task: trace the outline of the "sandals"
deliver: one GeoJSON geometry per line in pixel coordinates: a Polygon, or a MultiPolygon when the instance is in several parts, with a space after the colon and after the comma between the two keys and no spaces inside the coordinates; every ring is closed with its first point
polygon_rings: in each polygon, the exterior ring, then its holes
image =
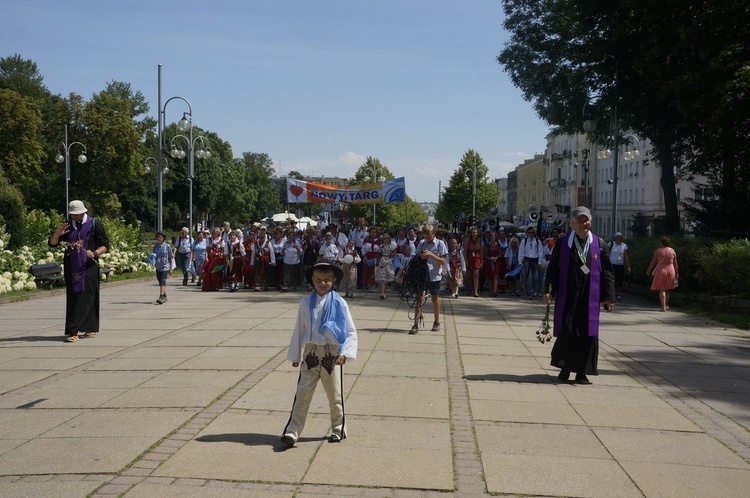
{"type": "Polygon", "coordinates": [[[66,342],[75,342],[79,340],[79,338],[77,334],[73,335],[70,335],[66,336],[65,341],[66,342]]]}
{"type": "Polygon", "coordinates": [[[91,338],[96,336],[98,334],[95,332],[86,332],[84,335],[84,337],[88,337],[91,338]]]}

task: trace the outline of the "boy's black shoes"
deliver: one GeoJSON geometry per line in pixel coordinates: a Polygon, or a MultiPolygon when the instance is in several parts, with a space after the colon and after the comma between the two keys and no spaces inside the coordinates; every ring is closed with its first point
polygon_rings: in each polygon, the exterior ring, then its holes
{"type": "Polygon", "coordinates": [[[567,382],[569,379],[570,375],[570,371],[568,370],[562,369],[558,375],[558,379],[563,382],[567,382]]]}
{"type": "Polygon", "coordinates": [[[337,434],[332,434],[329,438],[329,442],[332,443],[337,443],[342,441],[342,437],[337,434]]]}
{"type": "Polygon", "coordinates": [[[288,447],[293,447],[296,442],[294,438],[291,434],[284,434],[280,439],[281,442],[288,447]]]}

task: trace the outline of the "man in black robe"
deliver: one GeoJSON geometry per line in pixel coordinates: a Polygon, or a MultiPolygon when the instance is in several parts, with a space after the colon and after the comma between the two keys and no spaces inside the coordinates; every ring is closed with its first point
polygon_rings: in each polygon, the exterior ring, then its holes
{"type": "Polygon", "coordinates": [[[74,342],[78,340],[79,332],[91,338],[99,331],[100,285],[98,258],[109,250],[109,242],[103,224],[87,215],[87,209],[81,200],[72,200],[69,205],[69,219],[60,224],[48,241],[49,246],[55,247],[64,242],[64,275],[66,286],[66,313],[65,328],[66,342],[74,342]]]}
{"type": "Polygon", "coordinates": [[[556,338],[552,351],[551,365],[561,369],[558,378],[562,381],[568,381],[571,371],[576,373],[575,382],[582,384],[591,384],[586,375],[597,375],[599,320],[600,309],[602,305],[606,311],[612,311],[615,300],[614,273],[609,257],[609,249],[602,239],[590,232],[591,214],[588,208],[581,206],[573,209],[571,220],[573,231],[561,237],[555,244],[546,273],[544,301],[548,304],[556,298],[553,334],[556,338]]]}

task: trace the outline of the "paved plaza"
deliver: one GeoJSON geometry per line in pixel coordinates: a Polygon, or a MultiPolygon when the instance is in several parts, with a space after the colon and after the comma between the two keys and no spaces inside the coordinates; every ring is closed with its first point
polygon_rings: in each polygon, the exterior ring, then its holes
{"type": "Polygon", "coordinates": [[[591,385],[560,384],[548,361],[552,343],[541,344],[534,336],[545,310],[541,302],[508,297],[443,299],[442,331],[429,332],[433,314],[428,304],[426,326],[416,335],[406,334],[411,325],[406,305],[394,294],[381,301],[376,293],[359,293],[349,303],[359,332],[359,358],[343,367],[348,438],[341,443],[328,443],[328,404],[321,386],[316,393],[305,430],[296,446],[287,450],[278,440],[289,415],[298,374],[285,357],[302,292],[204,292],[171,279],[168,304],[156,306],[156,280],[106,284],[102,290],[102,331],[97,337],[64,344],[62,330],[66,297],[58,291],[0,307],[0,497],[19,497],[309,497],[352,496],[381,497],[506,496],[647,497],[748,497],[750,480],[750,333],[672,310],[661,314],[656,303],[628,296],[614,313],[602,315],[600,374],[591,385]]]}

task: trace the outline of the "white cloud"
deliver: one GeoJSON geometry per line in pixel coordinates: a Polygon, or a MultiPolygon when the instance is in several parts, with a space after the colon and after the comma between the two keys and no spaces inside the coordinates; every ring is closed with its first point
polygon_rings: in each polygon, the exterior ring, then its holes
{"type": "Polygon", "coordinates": [[[351,151],[348,151],[343,154],[337,158],[337,162],[350,166],[358,167],[365,163],[367,157],[362,155],[351,151]]]}

